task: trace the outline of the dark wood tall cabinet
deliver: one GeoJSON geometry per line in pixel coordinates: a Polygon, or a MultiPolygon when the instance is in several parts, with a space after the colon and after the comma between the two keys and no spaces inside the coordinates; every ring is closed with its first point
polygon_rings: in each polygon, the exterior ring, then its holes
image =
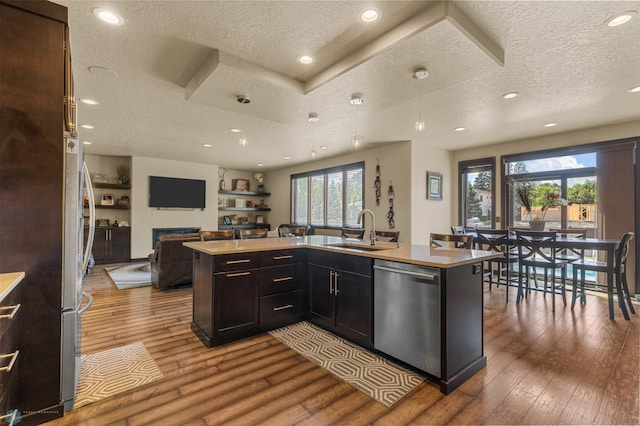
{"type": "Polygon", "coordinates": [[[22,288],[23,310],[19,329],[20,363],[15,399],[17,408],[22,414],[21,424],[39,424],[63,415],[60,391],[62,270],[64,150],[63,133],[70,123],[65,117],[64,101],[72,102],[71,88],[65,73],[65,51],[67,28],[67,8],[45,1],[18,1],[0,0],[0,160],[0,272],[25,272],[22,288]]]}

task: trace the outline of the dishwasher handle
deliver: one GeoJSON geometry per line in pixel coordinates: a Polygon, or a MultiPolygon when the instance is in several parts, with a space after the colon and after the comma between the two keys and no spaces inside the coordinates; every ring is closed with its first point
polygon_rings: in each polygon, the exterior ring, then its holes
{"type": "Polygon", "coordinates": [[[373,268],[378,270],[410,276],[429,280],[434,283],[436,283],[437,274],[433,274],[418,272],[410,271],[401,269],[391,268],[383,266],[378,265],[374,265],[373,268]]]}

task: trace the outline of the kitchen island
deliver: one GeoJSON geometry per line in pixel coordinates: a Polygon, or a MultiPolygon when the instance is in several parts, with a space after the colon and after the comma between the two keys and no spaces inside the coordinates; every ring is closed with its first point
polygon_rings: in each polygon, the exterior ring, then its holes
{"type": "Polygon", "coordinates": [[[499,256],[492,251],[437,249],[426,246],[379,242],[375,247],[364,241],[326,236],[309,236],[304,237],[200,242],[185,242],[184,245],[194,250],[193,277],[193,313],[192,330],[207,347],[213,347],[306,319],[361,346],[400,360],[424,372],[439,383],[442,393],[449,393],[486,365],[483,349],[482,312],[482,261],[499,256]],[[378,261],[401,269],[405,265],[431,270],[436,278],[427,304],[411,305],[422,328],[415,329],[405,322],[398,334],[414,339],[403,343],[411,349],[414,345],[418,353],[408,358],[377,348],[376,341],[384,339],[382,333],[377,340],[374,330],[384,330],[378,325],[393,315],[393,311],[406,311],[406,306],[395,306],[383,310],[386,297],[375,293],[374,289],[390,280],[379,275],[373,264],[378,261]],[[430,354],[429,366],[413,359],[422,357],[421,348],[426,346],[430,354]],[[423,336],[416,330],[425,330],[430,336],[423,336]]]}

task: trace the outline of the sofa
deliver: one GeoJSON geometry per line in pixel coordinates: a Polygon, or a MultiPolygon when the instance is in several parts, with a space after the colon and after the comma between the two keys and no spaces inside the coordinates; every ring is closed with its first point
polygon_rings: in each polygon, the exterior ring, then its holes
{"type": "Polygon", "coordinates": [[[171,234],[163,235],[158,238],[154,252],[149,255],[149,259],[151,264],[151,275],[152,285],[159,290],[163,290],[180,285],[192,283],[193,265],[193,250],[183,246],[183,243],[189,241],[200,241],[200,237],[198,233],[188,233],[184,234],[171,234]]]}

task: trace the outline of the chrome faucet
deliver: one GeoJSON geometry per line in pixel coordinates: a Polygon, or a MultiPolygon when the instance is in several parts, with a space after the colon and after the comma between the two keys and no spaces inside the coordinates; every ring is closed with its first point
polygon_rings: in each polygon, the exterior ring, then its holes
{"type": "Polygon", "coordinates": [[[361,223],[362,216],[363,216],[365,212],[370,214],[372,218],[372,228],[370,232],[370,237],[371,245],[376,245],[376,238],[377,240],[375,229],[375,217],[373,212],[369,209],[362,209],[358,214],[357,220],[357,224],[361,223]]]}

